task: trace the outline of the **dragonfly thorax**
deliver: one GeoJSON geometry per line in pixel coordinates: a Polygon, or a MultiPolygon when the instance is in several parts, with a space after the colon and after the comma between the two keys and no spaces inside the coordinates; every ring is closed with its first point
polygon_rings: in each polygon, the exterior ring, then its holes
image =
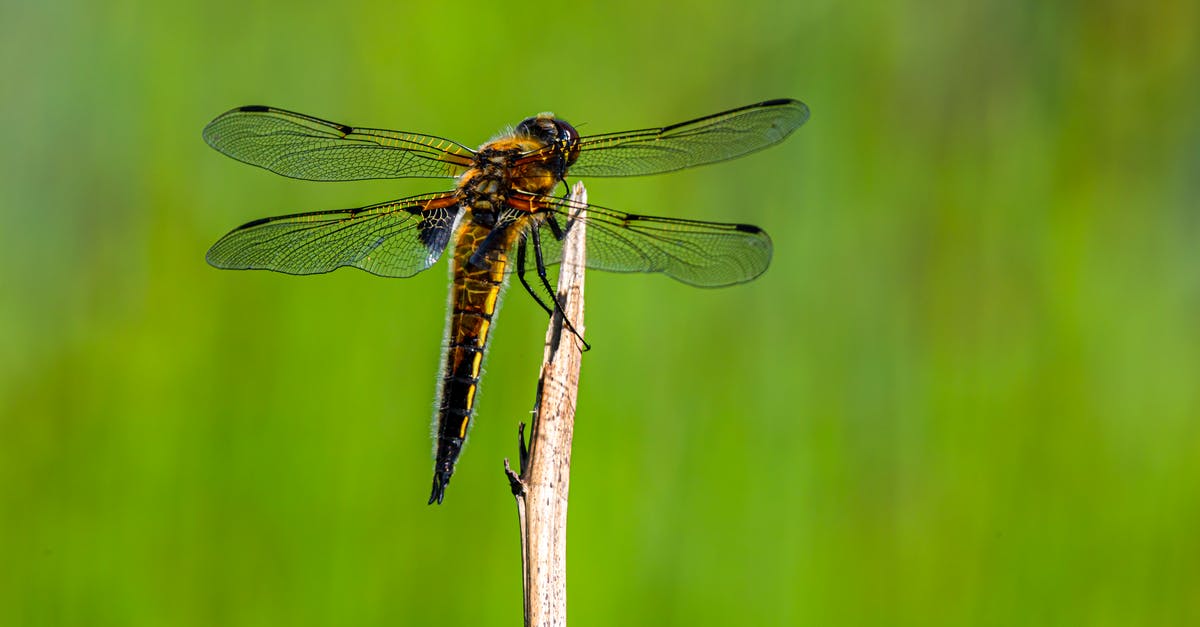
{"type": "Polygon", "coordinates": [[[484,147],[475,156],[476,165],[461,175],[458,182],[458,191],[462,204],[470,208],[477,216],[502,209],[507,203],[507,199],[513,187],[512,176],[516,159],[522,151],[518,148],[506,148],[484,147]]]}
{"type": "Polygon", "coordinates": [[[515,194],[528,195],[550,195],[562,179],[569,163],[559,144],[545,144],[540,139],[519,134],[499,139],[482,146],[475,154],[473,167],[461,175],[458,182],[458,194],[464,204],[477,214],[503,210],[508,204],[508,199],[515,194]]]}

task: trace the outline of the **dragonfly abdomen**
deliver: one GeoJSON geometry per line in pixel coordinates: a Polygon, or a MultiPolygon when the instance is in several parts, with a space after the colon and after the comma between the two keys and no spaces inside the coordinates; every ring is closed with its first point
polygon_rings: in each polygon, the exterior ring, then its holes
{"type": "Polygon", "coordinates": [[[510,237],[488,238],[492,231],[491,227],[467,218],[458,229],[453,260],[449,323],[447,328],[446,347],[437,413],[437,440],[433,487],[429,503],[441,502],[466,438],[476,400],[479,380],[493,320],[498,309],[506,275],[510,237]],[[480,254],[480,248],[486,241],[489,249],[480,254]]]}

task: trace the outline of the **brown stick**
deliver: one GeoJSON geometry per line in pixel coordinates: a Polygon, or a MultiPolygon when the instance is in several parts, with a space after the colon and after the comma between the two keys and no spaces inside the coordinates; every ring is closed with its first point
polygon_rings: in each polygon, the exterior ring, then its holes
{"type": "Polygon", "coordinates": [[[566,623],[566,530],[571,448],[579,375],[583,344],[571,329],[583,336],[585,223],[577,218],[586,206],[586,190],[580,182],[573,188],[571,199],[577,210],[566,230],[558,284],[558,301],[564,311],[553,314],[548,331],[532,426],[530,449],[526,452],[522,425],[520,431],[521,476],[514,474],[506,458],[505,467],[516,499],[520,526],[524,590],[525,627],[564,627],[566,623]]]}

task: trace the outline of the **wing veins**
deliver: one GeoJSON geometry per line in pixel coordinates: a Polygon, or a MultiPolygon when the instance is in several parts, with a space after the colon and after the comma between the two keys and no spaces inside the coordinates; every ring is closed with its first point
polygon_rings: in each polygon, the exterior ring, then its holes
{"type": "Polygon", "coordinates": [[[579,156],[568,172],[580,177],[631,176],[668,172],[744,156],[780,142],[808,119],[808,107],[796,100],[774,100],[759,103],[664,127],[586,136],[580,139],[579,156]]]}
{"type": "Polygon", "coordinates": [[[276,108],[252,106],[232,110],[216,118],[206,126],[203,134],[206,142],[219,151],[238,160],[290,177],[311,180],[360,180],[372,178],[451,177],[472,164],[474,152],[461,144],[436,136],[382,129],[358,128],[276,108]]]}
{"type": "MultiPolygon", "coordinates": [[[[624,213],[591,204],[584,219],[588,223],[587,266],[605,271],[662,273],[688,284],[705,287],[715,287],[749,281],[765,271],[771,256],[770,238],[758,228],[746,225],[658,217],[624,213]]],[[[539,195],[532,200],[539,207],[538,211],[571,218],[572,206],[562,199],[539,195]]],[[[549,264],[561,262],[561,244],[546,225],[546,221],[541,221],[543,249],[549,264]]]]}
{"type": "Polygon", "coordinates": [[[444,250],[432,246],[430,242],[445,241],[440,237],[426,238],[422,224],[425,219],[435,220],[430,228],[448,230],[452,221],[447,219],[459,210],[456,197],[450,192],[415,196],[391,202],[354,209],[302,213],[246,223],[220,239],[209,251],[209,262],[218,267],[245,269],[266,269],[293,274],[310,274],[328,272],[340,267],[350,265],[384,276],[410,276],[426,268],[438,259],[444,250]],[[416,232],[416,238],[407,234],[416,232]]]}

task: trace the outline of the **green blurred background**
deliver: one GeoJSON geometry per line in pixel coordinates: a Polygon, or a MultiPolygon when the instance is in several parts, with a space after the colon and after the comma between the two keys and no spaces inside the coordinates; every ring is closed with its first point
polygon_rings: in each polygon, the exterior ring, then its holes
{"type": "Polygon", "coordinates": [[[764,99],[795,96],[810,104],[813,118],[782,146],[735,162],[651,178],[590,182],[594,202],[632,212],[761,224],[777,245],[772,269],[751,285],[699,291],[661,277],[589,274],[588,338],[572,468],[570,602],[572,625],[1200,625],[1200,88],[1200,6],[1193,2],[895,2],[487,4],[188,2],[15,2],[0,7],[4,134],[0,183],[0,626],[515,625],[521,618],[515,509],[500,468],[531,405],[546,318],[520,291],[511,289],[489,358],[475,428],[443,507],[425,506],[431,471],[429,428],[448,285],[444,265],[409,280],[385,280],[351,269],[315,277],[215,271],[203,262],[207,247],[233,226],[266,215],[357,206],[444,187],[442,180],[318,184],[290,180],[225,159],[200,141],[203,124],[234,105],[267,103],[353,124],[429,132],[475,145],[528,115],[550,109],[591,133],[666,124],[764,99]]]}

